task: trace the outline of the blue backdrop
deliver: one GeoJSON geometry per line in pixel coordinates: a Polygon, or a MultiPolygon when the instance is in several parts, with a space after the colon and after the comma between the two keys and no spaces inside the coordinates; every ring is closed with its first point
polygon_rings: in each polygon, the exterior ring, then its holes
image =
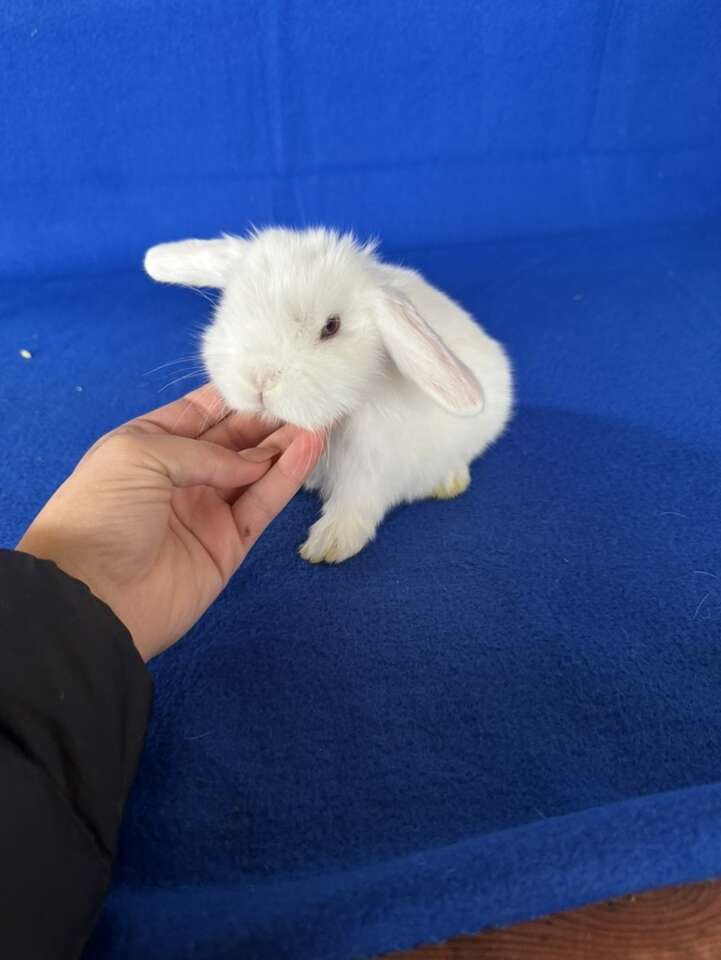
{"type": "Polygon", "coordinates": [[[272,528],[220,600],[186,640],[155,662],[156,705],[143,764],[127,816],[114,888],[87,957],[346,960],[651,886],[721,874],[721,375],[721,6],[709,0],[586,0],[315,2],[23,2],[7,0],[0,14],[0,420],[0,541],[8,546],[98,433],[194,384],[151,369],[189,351],[209,306],[188,291],[155,288],[139,269],[144,247],[161,240],[244,229],[249,222],[324,223],[382,236],[385,251],[418,268],[464,303],[507,345],[517,368],[519,405],[510,433],[474,467],[472,488],[460,500],[399,508],[367,550],[340,568],[311,568],[294,554],[318,503],[302,494],[272,528]]]}

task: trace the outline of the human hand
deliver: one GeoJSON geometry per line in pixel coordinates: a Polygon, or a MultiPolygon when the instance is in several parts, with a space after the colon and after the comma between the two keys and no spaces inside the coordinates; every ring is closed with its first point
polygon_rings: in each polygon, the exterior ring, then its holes
{"type": "Polygon", "coordinates": [[[254,418],[236,414],[221,418],[222,402],[212,387],[202,387],[181,399],[127,423],[97,441],[41,511],[18,544],[18,549],[55,563],[67,573],[86,583],[95,595],[107,603],[127,628],[145,661],[170,646],[192,626],[222,590],[263,530],[291,499],[315,465],[323,449],[320,436],[287,425],[273,432],[254,418]]]}

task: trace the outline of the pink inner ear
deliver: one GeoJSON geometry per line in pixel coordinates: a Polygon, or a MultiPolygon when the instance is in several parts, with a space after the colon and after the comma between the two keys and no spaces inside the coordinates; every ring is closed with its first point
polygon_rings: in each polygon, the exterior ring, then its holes
{"type": "Polygon", "coordinates": [[[434,361],[446,375],[437,379],[434,384],[438,392],[443,395],[449,406],[462,408],[482,406],[484,398],[480,385],[473,373],[447,348],[443,342],[421,318],[412,310],[408,320],[413,326],[418,336],[423,338],[434,356],[434,361]]]}
{"type": "Polygon", "coordinates": [[[399,369],[445,408],[459,414],[474,414],[480,412],[484,405],[484,396],[482,388],[474,374],[448,349],[442,340],[420,315],[413,304],[405,296],[394,291],[391,299],[400,323],[407,329],[399,338],[389,337],[387,341],[389,349],[399,369]]]}

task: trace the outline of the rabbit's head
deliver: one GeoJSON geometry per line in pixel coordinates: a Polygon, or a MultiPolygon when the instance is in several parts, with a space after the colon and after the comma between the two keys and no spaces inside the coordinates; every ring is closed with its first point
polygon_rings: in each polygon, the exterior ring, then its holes
{"type": "Polygon", "coordinates": [[[323,229],[297,231],[275,228],[255,232],[245,239],[227,235],[214,240],[189,240],[155,246],[146,253],[145,269],[156,281],[219,289],[221,293],[212,321],[203,335],[203,358],[209,376],[231,409],[263,415],[313,430],[328,428],[371,396],[376,382],[395,366],[447,410],[460,414],[474,414],[482,408],[482,391],[476,379],[448,349],[400,291],[386,285],[372,244],[360,245],[352,236],[323,229]]]}

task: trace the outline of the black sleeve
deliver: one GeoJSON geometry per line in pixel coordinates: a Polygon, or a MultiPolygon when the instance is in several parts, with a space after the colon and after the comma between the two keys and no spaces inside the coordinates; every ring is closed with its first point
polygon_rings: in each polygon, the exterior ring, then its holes
{"type": "Polygon", "coordinates": [[[152,689],[151,679],[126,630],[113,613],[82,584],[61,572],[55,565],[16,551],[0,551],[0,957],[10,960],[59,960],[78,957],[90,932],[109,883],[118,830],[125,803],[137,767],[149,713],[152,689]]]}

